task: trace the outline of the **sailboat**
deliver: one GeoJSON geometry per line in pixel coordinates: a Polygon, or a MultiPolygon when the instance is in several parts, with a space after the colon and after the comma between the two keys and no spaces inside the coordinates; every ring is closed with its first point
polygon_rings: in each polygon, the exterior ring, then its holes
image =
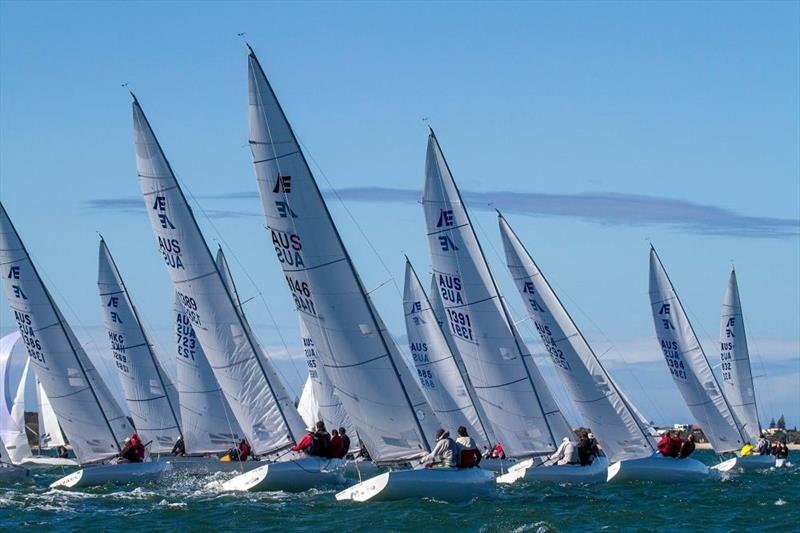
{"type": "Polygon", "coordinates": [[[535,472],[543,478],[582,481],[603,480],[604,472],[587,469],[565,469],[541,464],[541,458],[555,451],[559,442],[574,435],[516,328],[491,272],[454,179],[432,129],[428,137],[426,172],[423,200],[430,252],[439,295],[442,301],[449,330],[496,436],[509,456],[525,460],[513,466],[510,470],[538,465],[535,472]]]}
{"type": "Polygon", "coordinates": [[[704,433],[717,454],[740,450],[746,439],[738,425],[730,405],[714,374],[680,300],[653,246],[650,248],[650,300],[656,335],[669,370],[691,413],[701,425],[704,433]]]}
{"type": "MultiPolygon", "coordinates": [[[[41,279],[4,208],[0,203],[0,262],[7,299],[37,374],[76,455],[80,465],[95,465],[116,457],[121,451],[121,443],[132,431],[129,422],[64,318],[41,279]]],[[[51,487],[73,487],[99,482],[151,478],[161,475],[166,466],[152,463],[129,463],[125,464],[95,466],[77,471],[52,483],[51,487]]]]}
{"type": "Polygon", "coordinates": [[[12,462],[2,438],[0,438],[0,483],[13,482],[23,480],[30,476],[30,472],[27,468],[17,465],[12,462]]]}
{"type": "MultiPolygon", "coordinates": [[[[10,375],[12,349],[22,336],[17,330],[0,339],[0,398],[2,402],[0,409],[0,437],[5,443],[6,450],[12,463],[41,467],[66,466],[77,466],[74,460],[33,454],[28,442],[24,417],[25,410],[25,398],[31,360],[27,358],[15,395],[11,396],[13,390],[10,375]]],[[[36,383],[37,397],[45,399],[45,403],[38,406],[39,426],[39,451],[64,444],[60,428],[55,420],[55,416],[37,378],[36,383]],[[49,418],[45,424],[43,418],[49,418]]]]}
{"type": "MultiPolygon", "coordinates": [[[[341,402],[374,462],[386,465],[414,462],[432,449],[430,442],[438,426],[438,420],[427,403],[368,295],[336,228],[296,138],[253,50],[249,48],[249,110],[250,144],[268,230],[286,283],[317,350],[317,355],[341,402]]],[[[422,470],[394,470],[366,480],[337,494],[337,499],[361,501],[407,497],[406,487],[410,486],[414,497],[432,495],[436,484],[457,485],[468,495],[490,489],[492,476],[474,477],[471,484],[467,475],[458,470],[426,469],[422,470]]]]}
{"type": "MultiPolygon", "coordinates": [[[[406,258],[404,293],[403,304],[409,348],[416,368],[421,388],[429,403],[444,427],[453,431],[460,426],[464,426],[481,450],[493,445],[493,433],[466,372],[460,359],[460,354],[450,346],[440,325],[432,304],[424,290],[410,261],[406,258]]],[[[433,298],[439,299],[438,294],[434,293],[433,298]]]]}
{"type": "Polygon", "coordinates": [[[264,490],[302,490],[339,481],[336,470],[316,459],[286,460],[285,456],[303,434],[303,422],[278,375],[253,335],[229,275],[214,259],[203,237],[194,215],[138,101],[133,96],[133,118],[137,169],[140,187],[158,247],[188,318],[229,405],[254,454],[284,460],[260,467],[248,473],[246,480],[239,476],[224,485],[225,490],[233,490],[258,487],[264,490]]]}
{"type": "MultiPolygon", "coordinates": [[[[658,454],[653,441],[654,431],[616,384],[586,340],[526,248],[503,216],[498,212],[498,220],[508,267],[528,313],[569,393],[586,423],[598,437],[605,457],[596,458],[590,466],[566,466],[561,468],[596,468],[604,472],[608,464],[608,480],[616,479],[624,471],[630,480],[635,469],[637,478],[662,481],[686,481],[707,475],[707,466],[692,458],[682,459],[664,458],[658,454]]],[[[528,469],[518,469],[497,482],[509,482],[525,478],[528,469]]]]}
{"type": "MultiPolygon", "coordinates": [[[[746,441],[754,445],[762,434],[758,413],[747,341],[735,269],[732,269],[723,299],[720,324],[721,369],[724,389],[737,423],[746,441]]],[[[744,457],[738,456],[725,461],[716,468],[725,471],[733,469],[750,470],[769,468],[776,465],[776,458],[772,455],[752,454],[744,457]]]]}

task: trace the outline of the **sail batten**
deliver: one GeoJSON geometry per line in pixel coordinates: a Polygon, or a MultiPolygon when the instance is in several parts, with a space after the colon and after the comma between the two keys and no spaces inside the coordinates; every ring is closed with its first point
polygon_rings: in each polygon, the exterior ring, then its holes
{"type": "Polygon", "coordinates": [[[3,278],[9,305],[14,315],[37,374],[47,395],[59,399],[53,406],[60,423],[74,449],[79,462],[83,464],[100,461],[118,454],[122,440],[130,434],[131,428],[123,412],[79,343],[42,281],[3,206],[0,203],[0,264],[4,266],[3,278]]]}
{"type": "Polygon", "coordinates": [[[718,454],[736,450],[743,445],[744,439],[726,398],[712,370],[680,300],[654,248],[650,248],[650,297],[655,330],[669,370],[690,411],[701,425],[705,434],[718,454]]]}
{"type": "Polygon", "coordinates": [[[435,134],[431,130],[428,139],[424,192],[422,202],[426,218],[429,247],[437,283],[435,287],[442,300],[447,327],[467,370],[496,436],[509,455],[521,457],[545,453],[555,450],[556,442],[572,434],[570,428],[519,334],[489,268],[459,191],[435,134]]]}
{"type": "Polygon", "coordinates": [[[611,462],[647,457],[656,450],[648,432],[641,426],[635,411],[613,381],[525,247],[503,216],[497,213],[508,266],[527,311],[537,330],[557,370],[564,380],[571,397],[587,423],[598,436],[604,451],[611,462]]]}
{"type": "Polygon", "coordinates": [[[294,444],[302,435],[303,423],[286,390],[257,342],[205,241],[196,220],[171,167],[138,101],[134,96],[133,111],[137,169],[139,181],[152,229],[181,304],[206,357],[240,427],[256,454],[266,454],[281,451],[294,444]]]}
{"type": "Polygon", "coordinates": [[[428,450],[438,423],[370,299],[344,245],[289,123],[254,53],[249,50],[249,101],[250,146],[268,231],[286,282],[328,376],[358,433],[375,461],[394,462],[417,457],[428,450]]]}

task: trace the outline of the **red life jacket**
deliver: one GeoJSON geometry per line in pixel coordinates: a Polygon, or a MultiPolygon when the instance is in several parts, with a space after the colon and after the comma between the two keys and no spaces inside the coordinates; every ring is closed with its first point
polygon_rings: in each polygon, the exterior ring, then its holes
{"type": "Polygon", "coordinates": [[[669,436],[665,435],[659,441],[657,446],[658,450],[662,455],[666,456],[670,456],[670,440],[669,436]]]}
{"type": "Polygon", "coordinates": [[[239,461],[246,461],[249,456],[251,449],[249,445],[246,441],[242,441],[239,446],[239,461]]]}

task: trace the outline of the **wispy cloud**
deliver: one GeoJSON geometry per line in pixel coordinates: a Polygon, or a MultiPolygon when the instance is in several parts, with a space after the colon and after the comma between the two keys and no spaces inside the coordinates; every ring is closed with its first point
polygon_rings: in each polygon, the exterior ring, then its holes
{"type": "MultiPolygon", "coordinates": [[[[555,216],[572,218],[601,224],[627,226],[656,225],[669,226],[684,232],[711,235],[764,238],[788,238],[800,236],[800,220],[796,219],[746,215],[721,207],[666,197],[613,193],[550,194],[546,193],[501,191],[495,192],[462,191],[464,201],[472,208],[486,210],[497,208],[505,212],[533,216],[555,216]]],[[[345,201],[416,203],[421,199],[419,190],[375,187],[357,187],[323,192],[325,198],[339,198],[345,201]]],[[[140,198],[113,198],[92,200],[85,203],[92,209],[112,210],[123,213],[139,212],[142,206],[140,198]]],[[[202,201],[256,201],[258,196],[256,192],[235,192],[210,195],[202,195],[195,197],[202,201]]],[[[260,216],[256,207],[252,210],[203,208],[207,216],[214,218],[224,218],[260,216]]]]}

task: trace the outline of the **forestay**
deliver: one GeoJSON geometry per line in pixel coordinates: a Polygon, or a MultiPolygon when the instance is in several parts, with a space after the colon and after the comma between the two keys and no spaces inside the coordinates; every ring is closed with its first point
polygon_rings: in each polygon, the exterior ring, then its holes
{"type": "Polygon", "coordinates": [[[263,354],[224,280],[209,250],[178,182],[137,100],[133,99],[133,116],[138,176],[147,212],[168,272],[206,356],[240,426],[256,454],[267,454],[291,447],[301,435],[303,424],[289,396],[270,363],[263,354]]]}
{"type": "Polygon", "coordinates": [[[151,442],[149,449],[151,453],[170,452],[175,442],[181,435],[177,392],[172,381],[166,372],[144,327],[105,241],[101,238],[99,246],[98,287],[101,308],[116,369],[136,431],[144,442],[151,442]]]}
{"type": "Polygon", "coordinates": [[[230,408],[209,364],[177,292],[174,309],[175,323],[177,385],[181,422],[185,448],[188,454],[198,454],[223,452],[229,449],[242,438],[244,434],[230,408]]]}
{"type": "Polygon", "coordinates": [[[720,333],[721,365],[724,390],[742,432],[752,444],[760,438],[761,430],[757,408],[749,354],[735,270],[732,269],[724,297],[721,314],[720,333]]]}
{"type": "Polygon", "coordinates": [[[20,421],[19,414],[20,410],[17,404],[21,391],[24,399],[24,387],[30,361],[26,361],[21,381],[18,387],[14,387],[11,377],[12,350],[21,336],[18,330],[0,338],[0,388],[0,402],[0,437],[4,442],[11,461],[15,464],[20,463],[23,458],[32,455],[24,428],[24,418],[20,421]]]}
{"type": "Polygon", "coordinates": [[[102,460],[119,454],[121,442],[133,431],[126,417],[73,333],[39,276],[4,208],[0,204],[0,266],[8,301],[37,374],[81,465],[102,460]]]}
{"type": "Polygon", "coordinates": [[[271,240],[285,275],[285,281],[305,322],[323,365],[345,409],[374,460],[381,462],[399,461],[417,457],[428,450],[438,423],[366,292],[336,229],[291,128],[252,50],[249,55],[249,107],[250,143],[263,207],[271,240]]]}
{"type": "Polygon", "coordinates": [[[38,413],[37,414],[39,435],[38,436],[39,449],[49,449],[58,447],[66,444],[58,421],[54,410],[44,390],[40,381],[37,376],[36,383],[36,392],[38,413]]]}
{"type": "Polygon", "coordinates": [[[529,315],[542,339],[554,365],[566,384],[569,393],[587,424],[598,437],[609,462],[647,457],[656,450],[645,428],[639,425],[638,417],[614,383],[528,252],[503,216],[499,214],[498,218],[508,267],[529,315]]]}
{"type": "MultiPolygon", "coordinates": [[[[300,334],[308,371],[308,377],[312,390],[313,403],[318,412],[318,418],[312,422],[310,426],[318,420],[323,420],[329,429],[344,427],[350,436],[355,436],[355,430],[350,419],[331,382],[327,375],[322,362],[326,357],[320,355],[305,323],[305,318],[301,314],[299,318],[300,334]]],[[[351,437],[351,444],[355,445],[356,439],[351,437]]]]}
{"type": "Polygon", "coordinates": [[[656,333],[666,362],[675,382],[692,414],[701,425],[706,436],[717,454],[739,449],[743,444],[743,440],[727,401],[716,379],[674,288],[654,248],[650,248],[650,274],[649,289],[652,312],[656,333]]]}
{"type": "Polygon", "coordinates": [[[445,319],[483,407],[492,425],[496,438],[502,442],[507,454],[517,457],[552,452],[561,438],[572,435],[570,428],[511,321],[479,244],[467,212],[435,136],[431,130],[428,141],[425,184],[423,199],[429,244],[437,287],[445,309],[445,319]]]}
{"type": "Polygon", "coordinates": [[[477,397],[465,372],[463,375],[457,360],[458,355],[449,346],[429,300],[411,263],[407,259],[405,271],[404,297],[403,304],[409,348],[415,365],[422,390],[435,413],[444,426],[455,435],[456,428],[463,425],[481,448],[491,445],[485,426],[476,407],[478,403],[477,397]]]}

